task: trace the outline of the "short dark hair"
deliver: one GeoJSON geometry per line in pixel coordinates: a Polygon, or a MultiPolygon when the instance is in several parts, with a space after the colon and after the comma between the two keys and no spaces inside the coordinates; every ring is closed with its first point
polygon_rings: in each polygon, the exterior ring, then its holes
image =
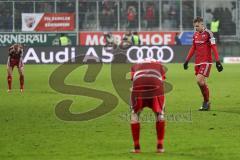
{"type": "Polygon", "coordinates": [[[133,32],[134,35],[138,35],[138,32],[134,31],[136,32],[133,32]]]}
{"type": "Polygon", "coordinates": [[[193,23],[202,22],[203,22],[203,18],[201,17],[196,17],[193,21],[193,23]]]}

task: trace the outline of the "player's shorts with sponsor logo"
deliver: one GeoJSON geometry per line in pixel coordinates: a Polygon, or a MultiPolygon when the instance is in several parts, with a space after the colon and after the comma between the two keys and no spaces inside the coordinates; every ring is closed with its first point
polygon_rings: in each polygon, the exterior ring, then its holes
{"type": "Polygon", "coordinates": [[[22,60],[18,59],[12,59],[10,57],[7,63],[7,66],[10,67],[14,68],[16,66],[18,68],[23,68],[24,66],[24,62],[23,64],[22,60]]]}
{"type": "Polygon", "coordinates": [[[212,64],[210,63],[204,63],[202,64],[196,64],[195,67],[195,75],[201,74],[202,75],[206,77],[209,77],[211,69],[212,64]]]}
{"type": "Polygon", "coordinates": [[[157,78],[151,77],[142,77],[133,82],[133,85],[131,95],[131,110],[136,113],[142,110],[143,110],[144,107],[148,107],[152,109],[154,113],[162,113],[163,115],[165,102],[164,89],[164,82],[161,80],[157,78]]]}

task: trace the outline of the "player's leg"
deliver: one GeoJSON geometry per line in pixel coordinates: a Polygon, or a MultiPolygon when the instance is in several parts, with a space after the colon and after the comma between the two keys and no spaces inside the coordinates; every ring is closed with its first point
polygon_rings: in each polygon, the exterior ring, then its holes
{"type": "Polygon", "coordinates": [[[19,68],[18,66],[19,77],[20,87],[20,91],[23,92],[24,86],[24,68],[25,67],[21,66],[19,68]]]}
{"type": "Polygon", "coordinates": [[[209,101],[208,90],[207,83],[206,85],[206,80],[205,76],[204,76],[200,74],[199,73],[196,77],[197,83],[202,93],[204,101],[209,101]]]}
{"type": "Polygon", "coordinates": [[[158,95],[160,96],[155,96],[152,100],[152,109],[155,114],[156,120],[156,125],[157,141],[157,152],[160,153],[164,152],[163,141],[164,141],[165,127],[164,111],[165,103],[165,96],[163,95],[158,95]]]}
{"type": "Polygon", "coordinates": [[[155,113],[156,119],[156,124],[157,140],[157,152],[159,153],[163,153],[164,151],[163,145],[165,130],[165,123],[164,114],[162,113],[155,113]]]}
{"type": "Polygon", "coordinates": [[[202,110],[208,110],[210,109],[209,96],[209,91],[208,87],[206,83],[206,78],[205,76],[201,74],[197,74],[196,79],[197,79],[197,83],[201,91],[203,98],[203,104],[201,108],[199,109],[202,110]]]}
{"type": "Polygon", "coordinates": [[[135,153],[139,153],[140,151],[140,145],[139,141],[140,137],[140,124],[139,120],[140,112],[135,113],[134,110],[131,113],[131,131],[133,139],[134,145],[134,150],[131,152],[135,153]]]}
{"type": "Polygon", "coordinates": [[[8,88],[8,92],[11,92],[12,86],[12,79],[13,67],[9,65],[7,65],[7,76],[8,88]]]}
{"type": "Polygon", "coordinates": [[[132,137],[133,137],[134,146],[134,150],[131,152],[135,153],[139,153],[140,151],[140,145],[139,141],[140,137],[140,123],[139,119],[140,113],[142,109],[143,103],[142,99],[137,97],[134,93],[131,93],[131,118],[130,120],[132,137]]]}

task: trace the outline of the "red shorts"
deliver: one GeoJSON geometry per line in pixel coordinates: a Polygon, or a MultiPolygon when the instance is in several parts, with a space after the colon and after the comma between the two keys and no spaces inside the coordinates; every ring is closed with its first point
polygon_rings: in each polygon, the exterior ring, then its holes
{"type": "Polygon", "coordinates": [[[159,113],[163,113],[164,104],[165,100],[164,91],[164,82],[161,80],[157,78],[153,77],[143,77],[133,81],[133,84],[131,96],[131,104],[132,110],[136,113],[140,111],[145,107],[148,107],[152,109],[153,111],[154,112],[159,113]]]}
{"type": "Polygon", "coordinates": [[[9,59],[8,64],[6,64],[10,67],[15,68],[13,67],[17,66],[17,68],[21,68],[25,66],[24,65],[23,62],[18,59],[9,59]]]}
{"type": "Polygon", "coordinates": [[[212,64],[207,63],[205,64],[195,65],[195,75],[201,74],[202,75],[206,77],[209,77],[211,69],[212,64]]]}
{"type": "Polygon", "coordinates": [[[158,113],[162,113],[162,114],[164,113],[165,97],[164,95],[160,96],[157,96],[152,98],[146,99],[148,98],[138,98],[134,99],[132,96],[131,100],[132,108],[131,108],[135,113],[139,113],[138,112],[143,110],[143,108],[147,107],[151,108],[153,112],[158,113]]]}

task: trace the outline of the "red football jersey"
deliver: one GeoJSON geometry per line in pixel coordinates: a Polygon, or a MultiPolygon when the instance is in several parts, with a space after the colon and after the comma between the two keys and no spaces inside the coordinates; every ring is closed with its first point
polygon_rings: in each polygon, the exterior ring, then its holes
{"type": "Polygon", "coordinates": [[[20,60],[22,58],[23,54],[23,47],[21,45],[15,44],[13,45],[9,48],[9,55],[10,59],[20,60]]]}
{"type": "Polygon", "coordinates": [[[23,61],[23,49],[22,45],[16,44],[12,45],[9,49],[9,54],[7,62],[7,66],[10,67],[18,66],[16,67],[21,68],[24,66],[23,61]]]}
{"type": "Polygon", "coordinates": [[[131,71],[131,78],[133,82],[132,93],[135,97],[150,98],[152,98],[158,96],[164,95],[164,85],[163,85],[165,78],[165,73],[162,65],[158,62],[142,62],[144,63],[139,63],[132,66],[131,71]]]}
{"type": "Polygon", "coordinates": [[[131,80],[136,80],[141,77],[155,77],[160,79],[161,80],[165,80],[165,74],[163,66],[158,62],[145,62],[141,63],[138,63],[132,66],[131,69],[131,80]]]}
{"type": "Polygon", "coordinates": [[[212,63],[212,50],[213,50],[216,62],[217,61],[219,61],[218,51],[217,51],[215,42],[215,38],[213,37],[213,33],[209,30],[205,28],[203,32],[195,32],[193,36],[193,44],[191,49],[190,50],[186,60],[189,61],[193,54],[195,53],[195,65],[205,64],[208,63],[212,63]]]}

